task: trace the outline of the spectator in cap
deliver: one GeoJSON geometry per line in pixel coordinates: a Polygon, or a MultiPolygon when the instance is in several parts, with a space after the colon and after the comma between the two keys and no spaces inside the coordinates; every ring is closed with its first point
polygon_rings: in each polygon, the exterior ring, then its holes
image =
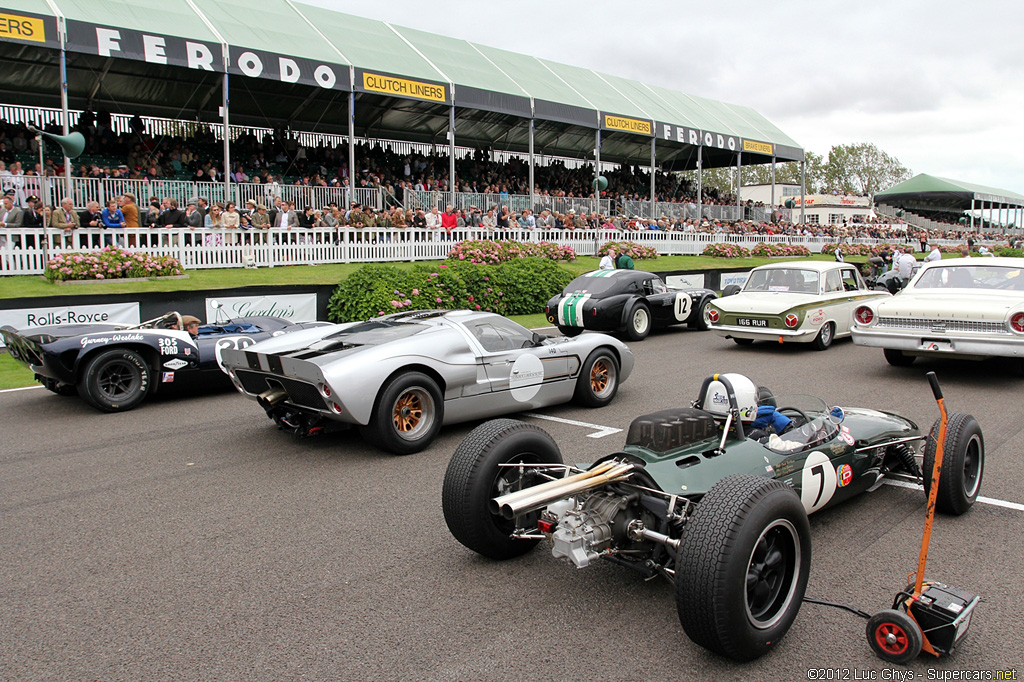
{"type": "Polygon", "coordinates": [[[191,201],[187,204],[185,212],[186,224],[191,229],[202,226],[204,222],[204,216],[197,208],[196,201],[191,201]]]}
{"type": "Polygon", "coordinates": [[[256,205],[256,210],[249,218],[252,228],[257,229],[268,229],[271,227],[271,223],[267,208],[264,204],[261,203],[256,205]]]}

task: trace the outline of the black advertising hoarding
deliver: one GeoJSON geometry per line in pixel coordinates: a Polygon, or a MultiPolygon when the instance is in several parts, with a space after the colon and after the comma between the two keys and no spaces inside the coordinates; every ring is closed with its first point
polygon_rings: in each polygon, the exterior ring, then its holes
{"type": "MultiPolygon", "coordinates": [[[[100,25],[74,20],[67,20],[67,50],[104,57],[121,58],[161,65],[168,65],[224,73],[224,48],[219,42],[184,38],[106,25],[100,25]]],[[[286,83],[296,83],[328,89],[348,91],[350,87],[348,66],[321,62],[299,57],[282,55],[262,50],[230,46],[228,73],[286,83]]]]}

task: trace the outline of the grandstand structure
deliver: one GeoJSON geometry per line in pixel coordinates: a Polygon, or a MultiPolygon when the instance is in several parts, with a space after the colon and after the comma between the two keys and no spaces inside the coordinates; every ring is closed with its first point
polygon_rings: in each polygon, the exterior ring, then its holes
{"type": "MultiPolygon", "coordinates": [[[[667,171],[727,167],[804,160],[804,149],[753,108],[706,99],[596,71],[286,0],[216,0],[0,0],[0,56],[6,68],[0,70],[3,105],[48,108],[60,115],[49,119],[68,132],[75,111],[103,109],[121,115],[135,114],[169,121],[219,123],[225,171],[232,169],[232,125],[261,130],[300,130],[347,141],[350,169],[356,169],[356,140],[392,140],[449,147],[449,189],[456,189],[456,148],[497,149],[527,157],[532,207],[536,155],[590,160],[596,176],[607,162],[651,167],[651,213],[655,212],[654,168],[667,171]]],[[[70,165],[66,163],[65,192],[73,188],[70,165]]],[[[226,171],[224,197],[233,195],[226,171]]]]}
{"type": "Polygon", "coordinates": [[[1024,196],[1012,191],[923,174],[919,174],[909,179],[875,195],[876,209],[883,215],[904,217],[913,226],[931,230],[947,230],[953,225],[969,225],[971,231],[994,232],[1021,234],[1024,223],[1024,196]]]}

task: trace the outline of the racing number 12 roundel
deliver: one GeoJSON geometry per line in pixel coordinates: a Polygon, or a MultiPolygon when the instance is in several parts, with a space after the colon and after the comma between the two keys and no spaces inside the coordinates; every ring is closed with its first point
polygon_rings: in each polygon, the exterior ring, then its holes
{"type": "Polygon", "coordinates": [[[677,321],[683,322],[689,316],[691,307],[691,299],[689,295],[685,293],[680,292],[676,294],[674,305],[674,315],[677,321]]]}

